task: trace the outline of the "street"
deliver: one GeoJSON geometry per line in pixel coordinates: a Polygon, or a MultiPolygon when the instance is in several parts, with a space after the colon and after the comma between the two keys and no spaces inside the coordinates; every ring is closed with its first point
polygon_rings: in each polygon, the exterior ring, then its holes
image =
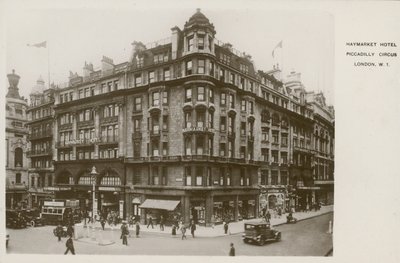
{"type": "MultiPolygon", "coordinates": [[[[78,241],[74,241],[75,249],[77,255],[87,254],[122,255],[196,255],[223,256],[228,254],[230,242],[234,243],[237,256],[245,255],[248,256],[323,256],[331,249],[333,244],[332,235],[327,233],[329,221],[333,219],[333,213],[327,214],[301,221],[296,224],[286,224],[274,227],[282,232],[282,240],[278,242],[267,243],[265,246],[261,246],[249,244],[244,244],[241,238],[242,233],[218,237],[204,237],[192,238],[189,231],[187,231],[187,240],[181,240],[180,231],[178,231],[177,236],[173,237],[168,233],[141,232],[140,238],[135,238],[133,230],[131,233],[132,237],[128,238],[128,246],[123,246],[119,238],[120,230],[106,230],[104,234],[112,238],[117,242],[111,245],[103,246],[78,241]]],[[[6,253],[14,254],[26,253],[35,254],[63,254],[66,248],[65,243],[66,239],[64,237],[60,243],[52,232],[54,226],[45,226],[43,227],[20,229],[8,229],[10,236],[10,243],[6,253]]]]}

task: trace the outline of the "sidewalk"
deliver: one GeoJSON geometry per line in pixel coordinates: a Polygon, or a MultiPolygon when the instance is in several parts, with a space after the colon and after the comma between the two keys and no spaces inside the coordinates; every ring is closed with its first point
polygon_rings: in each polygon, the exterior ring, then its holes
{"type": "MultiPolygon", "coordinates": [[[[195,237],[212,237],[225,236],[222,224],[212,227],[196,226],[195,237]]],[[[328,206],[322,206],[319,211],[301,212],[297,212],[293,214],[293,215],[298,221],[328,213],[333,212],[333,204],[328,206]]],[[[259,222],[263,220],[260,218],[256,218],[237,222],[233,222],[229,224],[229,230],[231,234],[235,234],[240,233],[244,231],[244,223],[251,222],[259,222]]],[[[156,233],[160,234],[171,235],[172,229],[170,226],[165,226],[164,231],[160,231],[159,225],[154,225],[153,230],[151,227],[147,228],[147,225],[140,225],[140,233],[147,232],[156,233]]],[[[281,225],[286,223],[286,215],[288,214],[283,214],[280,218],[272,216],[271,221],[272,226],[276,226],[281,225]]],[[[106,224],[105,229],[108,230],[119,230],[121,225],[111,227],[110,225],[106,224]]],[[[95,227],[97,229],[101,229],[101,226],[99,222],[96,222],[95,227]]],[[[129,228],[130,232],[134,234],[135,226],[129,228]]],[[[187,230],[186,235],[190,237],[190,230],[187,230]]],[[[177,233],[178,237],[181,233],[178,229],[177,233]]]]}

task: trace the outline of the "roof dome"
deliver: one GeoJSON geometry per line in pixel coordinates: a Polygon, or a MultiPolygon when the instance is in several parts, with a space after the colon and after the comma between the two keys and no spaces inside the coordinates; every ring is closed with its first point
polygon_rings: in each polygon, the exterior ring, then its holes
{"type": "Polygon", "coordinates": [[[42,77],[40,76],[36,83],[36,84],[32,89],[31,93],[33,94],[34,93],[43,93],[43,92],[45,89],[45,85],[44,85],[45,83],[42,77]]]}
{"type": "Polygon", "coordinates": [[[196,13],[191,16],[189,20],[185,24],[185,29],[189,28],[195,25],[200,26],[204,26],[208,27],[213,31],[215,31],[214,28],[213,24],[210,23],[208,18],[200,11],[200,7],[199,9],[198,7],[196,13]]]}

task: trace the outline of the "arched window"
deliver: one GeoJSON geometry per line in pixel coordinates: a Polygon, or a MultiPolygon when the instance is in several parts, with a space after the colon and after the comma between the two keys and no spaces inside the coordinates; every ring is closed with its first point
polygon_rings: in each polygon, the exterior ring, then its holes
{"type": "Polygon", "coordinates": [[[15,162],[15,167],[22,167],[23,165],[23,152],[22,148],[19,148],[19,147],[15,149],[15,154],[14,158],[15,162]]]}

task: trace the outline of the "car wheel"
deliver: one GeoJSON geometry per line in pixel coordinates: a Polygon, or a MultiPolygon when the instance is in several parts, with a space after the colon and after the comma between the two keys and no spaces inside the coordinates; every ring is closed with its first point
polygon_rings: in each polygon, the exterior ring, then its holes
{"type": "Polygon", "coordinates": [[[265,245],[265,238],[263,237],[261,237],[259,243],[260,247],[261,246],[265,245]]]}
{"type": "Polygon", "coordinates": [[[278,233],[276,237],[276,241],[280,241],[281,239],[281,233],[278,233]]]}
{"type": "Polygon", "coordinates": [[[35,227],[35,221],[33,219],[30,223],[31,227],[35,227]]]}

